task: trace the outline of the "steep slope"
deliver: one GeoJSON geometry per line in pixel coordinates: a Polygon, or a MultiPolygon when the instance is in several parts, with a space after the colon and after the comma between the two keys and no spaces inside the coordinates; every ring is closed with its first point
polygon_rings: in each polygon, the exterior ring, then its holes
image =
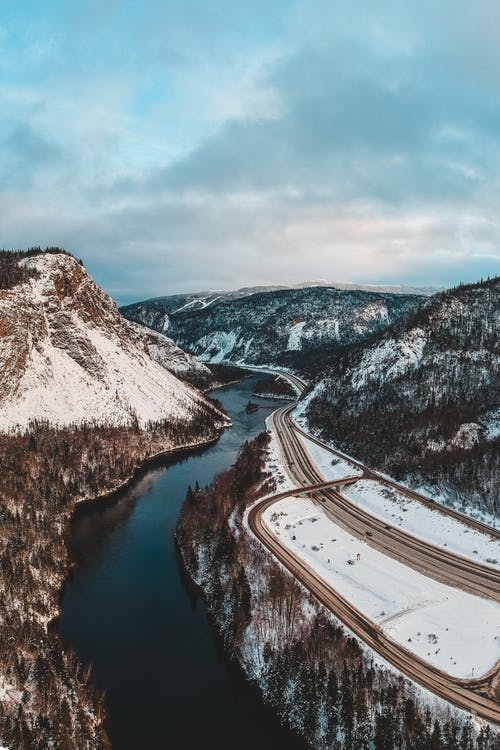
{"type": "Polygon", "coordinates": [[[326,350],[336,351],[340,346],[361,340],[384,328],[396,319],[420,306],[425,298],[415,295],[380,293],[337,289],[330,287],[310,287],[254,293],[229,299],[222,296],[197,310],[192,302],[178,307],[179,299],[168,298],[145,302],[123,308],[124,316],[168,333],[178,345],[208,362],[234,361],[252,364],[275,363],[312,371],[324,362],[326,350]]]}
{"type": "Polygon", "coordinates": [[[496,515],[500,512],[498,496],[498,445],[500,405],[500,352],[498,340],[500,325],[500,278],[489,281],[460,287],[434,296],[410,317],[395,323],[386,331],[359,345],[349,347],[334,358],[301,407],[311,427],[357,456],[399,477],[411,475],[412,482],[420,479],[444,490],[469,507],[476,504],[496,515]]]}
{"type": "Polygon", "coordinates": [[[17,427],[26,428],[31,420],[45,420],[58,427],[88,423],[110,426],[138,424],[143,427],[150,421],[173,420],[188,421],[198,412],[214,409],[199,392],[175,378],[172,372],[184,376],[204,373],[205,368],[160,335],[131,324],[120,315],[114,302],[94,283],[81,264],[68,254],[55,252],[13,256],[9,256],[8,267],[18,266],[18,274],[0,290],[0,430],[9,431],[17,427]]]}
{"type": "Polygon", "coordinates": [[[180,379],[193,384],[200,388],[210,385],[213,381],[213,375],[209,368],[193,355],[182,350],[168,337],[141,324],[128,321],[131,337],[136,338],[139,345],[144,346],[152,359],[180,379]]]}

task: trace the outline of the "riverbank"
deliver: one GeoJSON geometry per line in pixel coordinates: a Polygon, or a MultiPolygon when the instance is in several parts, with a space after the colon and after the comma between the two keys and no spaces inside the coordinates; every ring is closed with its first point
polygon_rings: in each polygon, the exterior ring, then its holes
{"type": "Polygon", "coordinates": [[[213,445],[166,464],[169,468],[151,467],[112,502],[83,506],[73,519],[70,552],[76,565],[65,588],[59,631],[64,645],[73,647],[81,662],[93,662],[93,684],[106,691],[106,727],[114,750],[135,750],[139,747],[201,747],[211,750],[291,750],[296,748],[289,733],[284,731],[271,708],[265,708],[257,694],[226,655],[199,594],[186,585],[175,550],[173,534],[188,485],[209,485],[216,474],[233,464],[240,446],[263,430],[266,410],[246,415],[245,408],[255,380],[245,380],[221,391],[220,398],[233,424],[213,445]]]}
{"type": "Polygon", "coordinates": [[[109,744],[103,725],[105,714],[103,695],[94,688],[89,669],[82,666],[71,651],[63,649],[55,628],[63,589],[70,567],[68,548],[71,519],[79,506],[108,499],[131,483],[145,465],[214,441],[227,424],[221,415],[217,421],[207,413],[194,416],[191,425],[163,423],[146,432],[137,428],[98,428],[87,426],[76,429],[54,430],[45,425],[36,425],[25,435],[0,435],[0,453],[3,469],[0,481],[0,493],[2,497],[0,579],[4,598],[2,610],[2,641],[0,645],[0,695],[2,699],[0,718],[0,744],[6,747],[76,747],[80,750],[108,749],[109,744]],[[204,435],[201,441],[192,439],[199,434],[204,435]]]}

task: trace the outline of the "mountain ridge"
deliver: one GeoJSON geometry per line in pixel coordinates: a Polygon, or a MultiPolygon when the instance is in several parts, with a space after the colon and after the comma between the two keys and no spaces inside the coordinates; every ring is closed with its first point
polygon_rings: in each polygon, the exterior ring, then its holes
{"type": "Polygon", "coordinates": [[[309,287],[298,289],[284,289],[251,294],[235,299],[223,299],[213,300],[202,308],[178,306],[179,299],[138,303],[121,309],[125,317],[170,335],[177,344],[206,362],[229,361],[242,364],[276,364],[290,366],[305,366],[306,360],[328,348],[335,348],[362,339],[385,327],[393,320],[420,305],[425,298],[414,295],[398,295],[385,292],[372,292],[334,289],[330,287],[309,287]]]}
{"type": "Polygon", "coordinates": [[[16,258],[22,277],[19,282],[0,290],[0,336],[2,343],[0,351],[0,429],[7,431],[28,426],[31,420],[47,420],[54,426],[76,425],[88,421],[105,425],[145,424],[164,419],[189,419],[195,411],[213,408],[198,391],[175,377],[175,372],[183,375],[206,374],[206,368],[193,357],[185,354],[168,339],[127,321],[121,316],[114,302],[93,281],[80,262],[65,252],[30,253],[16,258]]]}
{"type": "Polygon", "coordinates": [[[328,370],[319,375],[311,391],[301,406],[301,411],[311,428],[346,451],[397,477],[427,484],[431,492],[441,490],[455,501],[469,507],[474,504],[496,517],[500,514],[498,502],[498,445],[500,405],[500,352],[497,333],[500,328],[500,277],[474,284],[462,285],[433,296],[407,317],[399,319],[367,340],[348,346],[328,363],[328,370]]]}

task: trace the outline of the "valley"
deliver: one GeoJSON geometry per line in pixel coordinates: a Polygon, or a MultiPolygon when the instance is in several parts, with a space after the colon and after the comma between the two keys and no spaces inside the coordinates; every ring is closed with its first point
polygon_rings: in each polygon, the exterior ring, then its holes
{"type": "MultiPolygon", "coordinates": [[[[231,702],[226,656],[240,665],[233,678],[245,696],[237,724],[241,731],[253,711],[259,718],[253,733],[240,735],[239,746],[287,747],[304,742],[322,750],[346,735],[359,744],[373,743],[391,710],[408,741],[404,750],[453,730],[469,739],[454,750],[493,750],[498,739],[500,679],[500,533],[497,528],[497,349],[498,278],[426,296],[417,290],[340,289],[318,285],[155,300],[126,307],[127,320],[74,257],[58,248],[0,254],[0,358],[2,363],[0,408],[2,591],[4,644],[0,657],[0,742],[9,747],[76,747],[81,750],[136,747],[144,740],[155,746],[163,735],[161,701],[174,701],[168,683],[152,677],[160,653],[164,675],[178,658],[173,631],[181,620],[198,640],[200,623],[218,630],[226,657],[217,665],[208,655],[207,669],[231,702]],[[179,584],[172,601],[166,593],[187,575],[203,596],[210,619],[190,620],[179,584]],[[65,588],[58,637],[59,595],[68,573],[70,543],[78,564],[65,588]],[[134,686],[151,680],[157,697],[134,698],[134,686]],[[156,722],[146,718],[154,702],[156,722]],[[149,491],[157,500],[147,508],[149,491]]],[[[185,658],[185,690],[192,690],[200,658],[185,658]]],[[[186,717],[179,705],[175,741],[179,742],[186,717]]],[[[217,724],[218,747],[233,745],[217,724]]]]}

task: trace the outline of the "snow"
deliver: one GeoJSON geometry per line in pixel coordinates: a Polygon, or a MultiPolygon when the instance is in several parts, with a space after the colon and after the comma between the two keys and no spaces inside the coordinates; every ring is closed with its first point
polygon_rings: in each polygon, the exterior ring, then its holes
{"type": "Polygon", "coordinates": [[[0,401],[0,430],[7,431],[27,428],[32,419],[45,420],[58,427],[87,423],[110,425],[128,425],[137,417],[142,427],[148,422],[169,419],[189,420],[203,399],[194,389],[181,382],[163,366],[152,360],[145,348],[144,342],[133,335],[130,324],[121,318],[113,301],[99,289],[74,259],[64,255],[45,255],[27,259],[23,262],[38,269],[41,275],[15,289],[2,301],[16,328],[16,336],[4,343],[4,356],[15,355],[20,346],[26,346],[26,359],[17,371],[18,375],[14,390],[0,401]],[[62,303],[55,294],[56,280],[78,285],[71,293],[64,292],[62,303]],[[29,329],[25,330],[20,322],[28,313],[31,317],[29,329]],[[94,315],[90,318],[89,306],[94,315]]]}
{"type": "Polygon", "coordinates": [[[292,413],[292,419],[300,428],[308,430],[307,413],[310,404],[315,398],[319,396],[324,389],[324,383],[320,381],[316,384],[308,395],[304,398],[300,399],[292,413]]]}
{"type": "Polygon", "coordinates": [[[303,329],[306,324],[306,321],[301,321],[292,326],[290,330],[289,335],[288,341],[286,349],[289,351],[296,350],[296,351],[301,350],[302,346],[301,341],[301,337],[303,329]]]}
{"type": "Polygon", "coordinates": [[[383,629],[391,638],[423,659],[453,676],[463,678],[480,676],[492,668],[500,658],[500,605],[434,581],[373,549],[334,524],[312,500],[299,497],[280,499],[264,512],[263,521],[285,546],[290,549],[315,570],[323,580],[383,629]]]}
{"type": "Polygon", "coordinates": [[[477,423],[473,422],[461,424],[451,441],[452,445],[460,448],[469,449],[478,443],[482,439],[484,432],[484,428],[477,423]]]}
{"type": "MultiPolygon", "coordinates": [[[[271,474],[276,483],[276,492],[280,492],[295,489],[296,485],[292,480],[284,468],[287,464],[282,454],[278,443],[274,438],[271,431],[271,440],[267,449],[267,459],[263,472],[271,474]]],[[[269,415],[266,420],[266,426],[268,431],[272,423],[272,415],[269,415]]]]}
{"type": "Polygon", "coordinates": [[[486,415],[482,422],[485,428],[487,437],[489,439],[494,439],[500,437],[500,409],[496,409],[486,415]]]}
{"type": "Polygon", "coordinates": [[[144,353],[129,353],[121,348],[119,342],[107,338],[96,330],[89,330],[88,335],[104,362],[104,378],[98,378],[84,369],[64,351],[46,342],[41,351],[33,350],[29,364],[21,380],[16,397],[3,402],[0,408],[0,429],[7,431],[17,426],[26,428],[32,419],[47,420],[52,424],[59,426],[89,422],[111,425],[129,424],[135,415],[143,426],[149,421],[173,418],[183,419],[189,416],[196,400],[194,393],[161,366],[154,362],[144,353]]]}
{"type": "Polygon", "coordinates": [[[205,297],[198,297],[186,303],[180,307],[175,310],[176,313],[187,310],[192,309],[198,310],[207,308],[218,300],[222,298],[223,295],[219,295],[215,296],[210,295],[205,297]]]}
{"type": "Polygon", "coordinates": [[[199,353],[199,358],[203,361],[209,361],[212,363],[220,363],[229,357],[238,342],[239,333],[235,331],[216,331],[201,338],[194,343],[195,351],[199,353]]]}
{"type": "Polygon", "coordinates": [[[409,331],[398,341],[390,338],[372,349],[367,349],[353,375],[352,384],[356,390],[364,386],[370,381],[382,379],[388,381],[396,379],[412,368],[417,366],[422,358],[426,340],[425,332],[418,327],[409,331]]]}
{"type": "Polygon", "coordinates": [[[320,446],[313,441],[301,436],[301,440],[309,454],[326,481],[332,480],[333,481],[347,477],[361,476],[363,471],[346,460],[333,455],[330,451],[320,446]]]}
{"type": "Polygon", "coordinates": [[[475,530],[461,522],[408,497],[395,489],[374,480],[360,479],[355,484],[342,489],[342,495],[372,515],[436,546],[446,546],[449,551],[500,570],[500,540],[475,530]]]}

